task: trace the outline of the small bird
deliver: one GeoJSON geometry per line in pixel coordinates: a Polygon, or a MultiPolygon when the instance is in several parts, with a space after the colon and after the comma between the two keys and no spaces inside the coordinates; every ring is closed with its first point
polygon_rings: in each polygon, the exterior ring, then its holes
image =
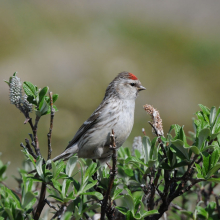
{"type": "Polygon", "coordinates": [[[65,151],[53,159],[53,161],[61,160],[66,160],[76,153],[77,153],[79,158],[83,158],[98,159],[101,163],[105,163],[110,159],[112,155],[112,151],[109,149],[110,145],[110,136],[113,128],[115,134],[115,138],[116,148],[120,148],[126,140],[130,134],[133,126],[134,121],[135,101],[140,90],[146,90],[141,84],[137,77],[131,73],[125,71],[118,74],[115,78],[108,86],[106,90],[104,98],[101,103],[88,119],[88,120],[84,122],[66,148],[65,151]]]}

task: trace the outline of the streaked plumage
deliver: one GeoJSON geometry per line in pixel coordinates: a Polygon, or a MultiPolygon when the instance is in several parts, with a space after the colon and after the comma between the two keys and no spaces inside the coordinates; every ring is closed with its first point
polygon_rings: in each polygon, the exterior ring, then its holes
{"type": "Polygon", "coordinates": [[[65,160],[72,156],[73,154],[78,153],[79,157],[84,158],[99,159],[101,163],[108,161],[111,156],[111,150],[109,150],[110,136],[112,129],[114,129],[117,148],[121,146],[125,141],[128,137],[132,129],[134,120],[135,100],[138,94],[138,92],[145,89],[141,84],[137,77],[132,74],[128,72],[122,72],[110,83],[106,90],[105,95],[103,100],[99,106],[89,118],[88,120],[84,122],[66,148],[64,152],[53,159],[54,162],[61,159],[65,160]]]}

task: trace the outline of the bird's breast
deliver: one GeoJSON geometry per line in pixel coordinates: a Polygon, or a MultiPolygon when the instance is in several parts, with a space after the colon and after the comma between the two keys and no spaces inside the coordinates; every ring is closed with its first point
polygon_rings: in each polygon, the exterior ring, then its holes
{"type": "Polygon", "coordinates": [[[117,124],[114,125],[112,129],[114,129],[116,140],[116,142],[119,148],[122,144],[123,144],[130,134],[133,127],[134,121],[134,117],[135,103],[129,100],[127,101],[123,101],[119,107],[120,109],[118,116],[117,124]]]}

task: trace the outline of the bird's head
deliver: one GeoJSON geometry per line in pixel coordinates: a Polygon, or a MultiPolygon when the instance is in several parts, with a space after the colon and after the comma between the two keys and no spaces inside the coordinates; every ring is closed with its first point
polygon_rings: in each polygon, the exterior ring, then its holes
{"type": "Polygon", "coordinates": [[[136,99],[136,98],[138,94],[141,90],[145,90],[146,88],[141,85],[141,83],[135,75],[131,73],[127,72],[122,72],[118,74],[118,75],[109,85],[106,91],[106,95],[111,92],[115,92],[113,93],[118,96],[121,99],[136,99]]]}

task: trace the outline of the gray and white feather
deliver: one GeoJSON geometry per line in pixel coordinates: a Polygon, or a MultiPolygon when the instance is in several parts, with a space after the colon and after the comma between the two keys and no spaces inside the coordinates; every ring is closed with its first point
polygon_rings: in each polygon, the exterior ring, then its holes
{"type": "Polygon", "coordinates": [[[135,100],[140,90],[145,90],[145,89],[135,75],[128,72],[121,72],[109,85],[106,90],[105,95],[103,100],[99,106],[89,118],[88,120],[84,122],[66,148],[64,152],[53,159],[54,162],[61,159],[66,160],[74,154],[77,153],[79,158],[84,158],[97,159],[101,162],[106,162],[110,159],[112,152],[109,148],[110,142],[110,136],[112,129],[114,130],[116,143],[117,148],[121,147],[130,134],[134,122],[135,100]]]}

